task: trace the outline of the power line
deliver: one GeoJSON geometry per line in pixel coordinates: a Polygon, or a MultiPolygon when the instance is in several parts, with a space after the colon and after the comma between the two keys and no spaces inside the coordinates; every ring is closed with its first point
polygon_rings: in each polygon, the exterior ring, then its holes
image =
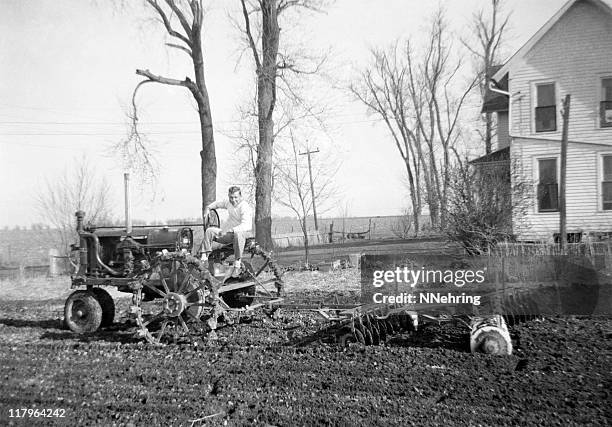
{"type": "MultiPolygon", "coordinates": [[[[116,132],[78,132],[30,132],[26,133],[18,132],[0,133],[0,136],[125,136],[125,132],[118,133],[116,132]]],[[[187,135],[196,134],[200,134],[200,130],[167,130],[163,131],[143,131],[140,133],[147,135],[168,135],[183,134],[187,135]]],[[[342,122],[327,122],[328,126],[348,125],[352,124],[371,123],[381,122],[381,119],[374,119],[370,120],[361,120],[342,122]]],[[[216,131],[223,133],[236,133],[245,131],[248,129],[225,129],[219,126],[216,131]]],[[[198,123],[194,123],[195,126],[198,123]]]]}
{"type": "MultiPolygon", "coordinates": [[[[122,122],[103,122],[99,121],[93,122],[69,121],[0,121],[0,125],[6,124],[10,124],[12,125],[16,124],[39,125],[117,125],[124,126],[128,123],[122,122]]],[[[196,125],[200,123],[193,121],[186,122],[184,121],[169,121],[167,122],[139,122],[139,124],[146,125],[152,125],[179,124],[191,124],[196,125]]]]}
{"type": "MultiPolygon", "coordinates": [[[[88,133],[44,133],[0,133],[0,136],[125,136],[127,133],[98,133],[100,132],[88,133]]],[[[142,132],[142,134],[149,135],[162,135],[185,134],[200,134],[200,131],[169,131],[165,132],[142,132]]]]}
{"type": "MultiPolygon", "coordinates": [[[[129,126],[129,123],[121,122],[52,122],[48,121],[46,122],[24,121],[0,121],[0,125],[77,125],[92,126],[96,125],[107,126],[129,126]]],[[[139,122],[140,125],[146,126],[169,125],[189,125],[198,126],[201,124],[196,121],[185,122],[177,121],[173,122],[167,121],[169,122],[139,122]]],[[[329,124],[347,124],[358,123],[379,122],[383,119],[376,118],[374,119],[368,119],[344,121],[330,121],[329,124]]],[[[233,120],[229,121],[218,121],[217,124],[239,124],[244,122],[240,120],[233,120]]]]}
{"type": "MultiPolygon", "coordinates": [[[[93,125],[124,126],[129,125],[129,123],[118,121],[32,121],[10,120],[0,121],[0,125],[93,125]]],[[[176,124],[181,125],[199,125],[199,121],[158,121],[144,122],[138,122],[142,125],[172,125],[176,124]]],[[[326,119],[331,119],[356,116],[352,113],[337,113],[335,114],[325,114],[326,119]]],[[[364,119],[335,122],[340,124],[347,123],[355,123],[380,121],[383,119],[376,118],[372,119],[364,119]]],[[[234,120],[216,121],[215,124],[238,124],[243,123],[247,120],[239,119],[234,120]]]]}

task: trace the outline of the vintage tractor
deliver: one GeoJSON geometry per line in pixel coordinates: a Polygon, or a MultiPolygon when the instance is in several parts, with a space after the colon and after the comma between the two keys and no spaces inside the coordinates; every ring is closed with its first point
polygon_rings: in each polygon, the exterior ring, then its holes
{"type": "MultiPolygon", "coordinates": [[[[219,321],[231,323],[237,315],[264,306],[270,308],[281,300],[278,296],[282,287],[282,273],[268,252],[262,250],[252,238],[246,242],[245,253],[263,258],[263,264],[256,273],[250,263],[245,261],[238,277],[230,276],[233,251],[231,245],[217,245],[209,258],[208,265],[203,265],[197,256],[193,256],[194,247],[193,230],[187,226],[96,227],[84,225],[84,211],[76,212],[79,245],[73,245],[75,272],[72,277],[72,288],[79,288],[66,299],[64,311],[65,323],[75,333],[89,333],[114,323],[115,303],[111,296],[102,286],[113,286],[119,291],[133,294],[130,313],[136,325],[137,334],[152,343],[187,341],[194,343],[205,336],[214,336],[219,321]],[[262,283],[258,278],[267,267],[275,276],[262,283]],[[265,287],[272,283],[276,286],[275,292],[265,287]],[[254,304],[256,298],[262,302],[254,304]]],[[[203,227],[219,226],[219,215],[212,210],[203,227]]]]}
{"type": "MultiPolygon", "coordinates": [[[[246,240],[245,253],[263,258],[256,271],[251,263],[243,260],[243,267],[238,277],[233,277],[233,248],[229,245],[216,244],[205,266],[194,252],[193,230],[190,226],[84,227],[84,212],[76,212],[79,245],[73,245],[73,253],[78,256],[75,262],[75,272],[72,277],[72,288],[78,288],[66,300],[64,313],[66,326],[75,333],[88,333],[113,324],[115,313],[115,301],[103,287],[112,287],[132,295],[129,311],[137,336],[155,344],[187,342],[196,344],[203,340],[215,338],[217,327],[234,323],[258,308],[269,309],[271,314],[278,307],[315,311],[329,322],[316,333],[294,342],[299,345],[322,341],[346,345],[353,343],[376,345],[399,333],[416,331],[421,323],[459,320],[469,327],[472,351],[482,351],[494,354],[509,354],[513,349],[504,319],[500,316],[470,318],[466,321],[443,313],[434,316],[425,314],[431,307],[412,305],[368,305],[328,301],[291,304],[281,298],[282,272],[269,253],[261,249],[253,239],[246,240]],[[265,270],[272,271],[267,280],[259,280],[265,270]]],[[[214,209],[202,225],[206,228],[220,225],[218,214],[214,209]]]]}

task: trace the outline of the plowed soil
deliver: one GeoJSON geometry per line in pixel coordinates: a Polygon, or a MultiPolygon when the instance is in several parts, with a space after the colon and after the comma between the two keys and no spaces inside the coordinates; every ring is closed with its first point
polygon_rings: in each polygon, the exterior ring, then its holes
{"type": "MultiPolygon", "coordinates": [[[[118,312],[115,325],[91,335],[76,336],[62,327],[61,316],[65,295],[45,299],[43,294],[20,299],[13,297],[0,300],[0,425],[281,425],[608,425],[611,419],[612,320],[601,318],[550,318],[522,323],[510,328],[516,351],[508,357],[469,354],[467,329],[452,324],[430,325],[415,334],[397,336],[381,346],[352,345],[346,348],[320,343],[298,346],[295,340],[318,330],[326,323],[314,313],[284,309],[280,318],[271,318],[260,312],[241,324],[219,330],[219,340],[195,349],[189,345],[151,346],[135,340],[126,312],[130,298],[117,298],[118,312]],[[63,418],[10,417],[20,408],[66,410],[63,418]]],[[[299,293],[295,289],[336,281],[340,289],[354,288],[355,273],[329,275],[295,273],[288,289],[290,297],[324,297],[334,289],[330,286],[299,293]]]]}

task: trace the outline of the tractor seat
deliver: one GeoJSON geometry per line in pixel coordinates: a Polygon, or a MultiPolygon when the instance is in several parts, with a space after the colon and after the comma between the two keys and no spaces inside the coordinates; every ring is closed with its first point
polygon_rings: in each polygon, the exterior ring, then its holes
{"type": "MultiPolygon", "coordinates": [[[[226,251],[233,250],[233,243],[221,243],[219,242],[215,239],[213,239],[213,245],[212,249],[215,250],[222,250],[226,251]]],[[[249,237],[245,239],[245,244],[244,248],[245,250],[251,246],[254,241],[255,243],[255,238],[253,237],[249,237]]]]}

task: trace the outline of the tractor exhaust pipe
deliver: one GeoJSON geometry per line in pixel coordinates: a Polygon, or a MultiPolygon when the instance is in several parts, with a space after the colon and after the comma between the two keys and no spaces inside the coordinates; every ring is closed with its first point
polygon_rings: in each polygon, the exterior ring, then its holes
{"type": "Polygon", "coordinates": [[[83,223],[84,215],[85,217],[85,212],[81,210],[80,210],[76,212],[75,211],[76,221],[76,230],[79,234],[80,233],[84,231],[83,223]]]}
{"type": "Polygon", "coordinates": [[[131,234],[132,232],[131,206],[130,199],[130,173],[124,173],[124,183],[125,205],[125,225],[127,234],[131,234]]]}

